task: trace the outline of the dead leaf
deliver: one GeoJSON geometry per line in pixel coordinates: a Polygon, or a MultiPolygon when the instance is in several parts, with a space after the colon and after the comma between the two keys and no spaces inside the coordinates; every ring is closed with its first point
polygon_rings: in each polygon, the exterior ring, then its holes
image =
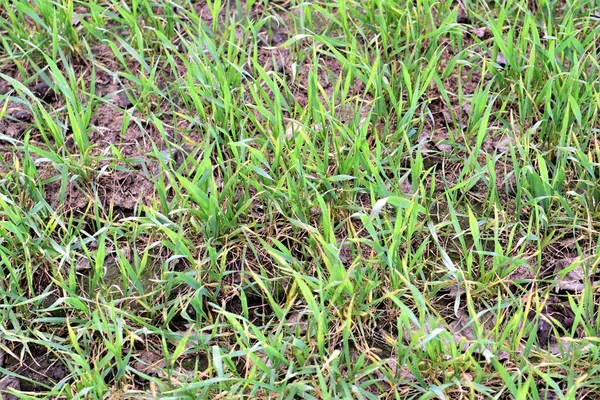
{"type": "Polygon", "coordinates": [[[549,345],[548,349],[552,354],[557,355],[568,352],[569,346],[569,341],[565,338],[557,338],[556,341],[552,340],[549,345]]]}
{"type": "Polygon", "coordinates": [[[574,263],[578,261],[576,258],[571,258],[562,260],[556,262],[554,272],[557,278],[559,278],[555,289],[556,291],[565,290],[567,291],[582,292],[585,286],[584,284],[585,274],[581,265],[577,265],[572,267],[574,263]],[[564,269],[571,269],[565,274],[563,273],[564,269]]]}
{"type": "Polygon", "coordinates": [[[452,146],[441,141],[436,143],[435,142],[435,146],[441,151],[445,153],[452,153],[453,148],[452,146]]]}
{"type": "Polygon", "coordinates": [[[495,147],[498,152],[506,152],[510,147],[513,143],[513,141],[510,137],[506,137],[502,139],[498,141],[497,140],[495,147]]]}
{"type": "Polygon", "coordinates": [[[466,114],[470,114],[471,108],[471,107],[470,103],[465,103],[462,108],[463,110],[466,114]]]}
{"type": "Polygon", "coordinates": [[[480,39],[483,39],[487,37],[491,36],[491,30],[487,27],[478,27],[470,30],[470,32],[480,39]]]}
{"type": "Polygon", "coordinates": [[[286,128],[285,134],[287,139],[290,140],[298,133],[302,131],[304,127],[301,123],[295,120],[290,120],[286,128]]]}

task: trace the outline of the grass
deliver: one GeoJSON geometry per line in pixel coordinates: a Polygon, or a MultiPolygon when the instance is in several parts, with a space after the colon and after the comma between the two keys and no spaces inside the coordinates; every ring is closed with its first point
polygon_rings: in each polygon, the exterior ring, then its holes
{"type": "Polygon", "coordinates": [[[600,398],[597,279],[600,209],[600,71],[598,3],[590,0],[544,1],[355,0],[329,1],[96,1],[0,0],[0,381],[16,398],[397,399],[591,399],[600,398]],[[40,95],[39,83],[50,85],[51,93],[40,95]]]}

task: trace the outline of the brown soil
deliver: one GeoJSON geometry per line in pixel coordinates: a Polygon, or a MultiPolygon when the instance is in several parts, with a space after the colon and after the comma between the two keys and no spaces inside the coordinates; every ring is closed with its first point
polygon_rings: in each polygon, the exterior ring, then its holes
{"type": "Polygon", "coordinates": [[[31,392],[42,392],[51,388],[69,375],[69,371],[63,362],[54,354],[49,351],[46,347],[34,344],[29,344],[27,351],[19,345],[15,348],[11,349],[11,353],[4,354],[4,364],[3,368],[19,376],[19,380],[20,391],[31,392]]]}

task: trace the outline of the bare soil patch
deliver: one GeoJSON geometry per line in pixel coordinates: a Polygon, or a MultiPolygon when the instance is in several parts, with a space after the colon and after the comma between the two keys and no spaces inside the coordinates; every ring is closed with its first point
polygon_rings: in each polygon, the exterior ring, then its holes
{"type": "Polygon", "coordinates": [[[14,377],[10,379],[12,388],[26,392],[43,392],[53,387],[60,381],[68,377],[69,371],[61,359],[44,347],[36,344],[29,344],[27,351],[20,345],[11,349],[11,353],[4,353],[4,363],[3,368],[19,376],[19,378],[14,377]]]}

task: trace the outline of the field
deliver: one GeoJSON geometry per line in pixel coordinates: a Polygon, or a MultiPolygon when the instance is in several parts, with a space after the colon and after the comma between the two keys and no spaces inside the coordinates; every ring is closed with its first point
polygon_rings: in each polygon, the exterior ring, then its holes
{"type": "Polygon", "coordinates": [[[600,399],[600,255],[600,4],[595,0],[245,0],[93,0],[0,0],[0,399],[18,399],[600,399]]]}

